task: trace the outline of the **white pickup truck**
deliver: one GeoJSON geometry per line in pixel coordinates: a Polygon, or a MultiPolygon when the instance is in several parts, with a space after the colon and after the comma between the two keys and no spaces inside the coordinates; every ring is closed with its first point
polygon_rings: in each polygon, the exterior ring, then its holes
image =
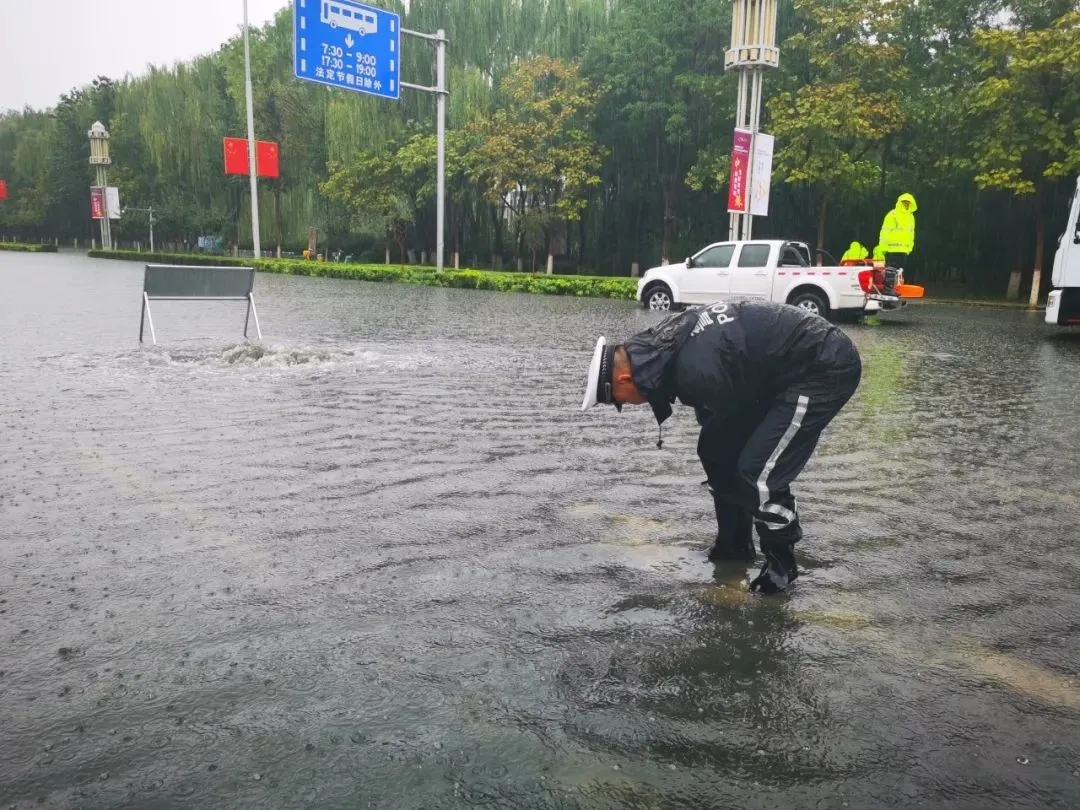
{"type": "Polygon", "coordinates": [[[712,243],[681,263],[649,268],[638,282],[637,297],[644,308],[663,311],[687,305],[704,304],[725,300],[755,298],[793,304],[830,319],[856,319],[865,315],[903,306],[906,302],[898,296],[878,294],[862,285],[859,266],[813,266],[809,245],[801,242],[778,240],[752,240],[712,243]]]}

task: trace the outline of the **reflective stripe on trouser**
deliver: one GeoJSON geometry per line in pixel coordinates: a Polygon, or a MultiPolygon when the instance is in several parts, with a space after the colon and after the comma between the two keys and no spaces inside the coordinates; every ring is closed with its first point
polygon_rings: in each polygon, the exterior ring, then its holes
{"type": "Polygon", "coordinates": [[[857,364],[846,373],[819,380],[809,380],[774,403],[747,441],[739,456],[737,467],[743,501],[751,507],[763,550],[770,544],[784,545],[796,542],[802,537],[797,502],[789,487],[801,472],[815,449],[822,432],[853,394],[861,376],[861,367],[857,364]]]}
{"type": "MultiPolygon", "coordinates": [[[[788,450],[800,429],[809,406],[809,396],[799,395],[791,420],[763,466],[755,482],[758,499],[755,522],[773,530],[781,530],[793,524],[797,518],[797,501],[791,494],[786,483],[781,484],[779,476],[773,483],[774,490],[770,488],[769,479],[784,452],[788,450]]],[[[801,443],[798,456],[802,461],[795,472],[782,478],[789,482],[798,474],[816,446],[817,436],[801,443]]],[[[797,459],[789,457],[788,466],[797,459]]]]}

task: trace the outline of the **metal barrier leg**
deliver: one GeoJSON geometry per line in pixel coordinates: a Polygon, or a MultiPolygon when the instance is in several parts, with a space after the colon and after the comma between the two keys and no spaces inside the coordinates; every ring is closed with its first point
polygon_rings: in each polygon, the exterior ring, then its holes
{"type": "Polygon", "coordinates": [[[150,309],[148,296],[144,291],[144,305],[146,317],[149,324],[154,345],[156,345],[156,336],[152,319],[152,313],[150,309]]]}
{"type": "MultiPolygon", "coordinates": [[[[249,293],[248,297],[250,310],[254,318],[259,341],[262,341],[261,329],[259,323],[257,312],[254,302],[253,295],[249,293]]],[[[245,338],[246,336],[246,323],[245,325],[245,338]]]]}

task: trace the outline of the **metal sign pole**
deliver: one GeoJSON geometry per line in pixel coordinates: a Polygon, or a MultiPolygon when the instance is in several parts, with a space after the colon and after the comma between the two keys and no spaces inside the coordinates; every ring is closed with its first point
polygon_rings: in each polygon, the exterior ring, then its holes
{"type": "Polygon", "coordinates": [[[401,28],[399,14],[352,0],[329,2],[318,0],[294,0],[294,75],[303,80],[398,101],[402,87],[437,94],[437,271],[444,270],[445,239],[445,137],[447,88],[445,60],[447,40],[444,28],[430,35],[401,28]],[[436,83],[433,88],[399,81],[401,64],[400,41],[401,33],[436,43],[436,83]]]}
{"type": "Polygon", "coordinates": [[[445,146],[446,100],[445,55],[446,42],[444,29],[438,29],[437,34],[437,145],[437,271],[441,272],[444,268],[445,245],[445,146]]]}
{"type": "Polygon", "coordinates": [[[444,271],[445,211],[445,127],[447,90],[445,72],[445,50],[447,41],[444,29],[439,29],[434,36],[402,28],[400,33],[436,42],[436,87],[427,87],[402,81],[399,86],[436,94],[437,100],[437,272],[444,271]]]}
{"type": "Polygon", "coordinates": [[[256,148],[254,131],[253,108],[253,96],[251,76],[248,13],[248,0],[243,0],[244,30],[245,88],[248,137],[248,148],[251,200],[253,246],[255,258],[259,258],[261,254],[256,161],[256,148]]]}

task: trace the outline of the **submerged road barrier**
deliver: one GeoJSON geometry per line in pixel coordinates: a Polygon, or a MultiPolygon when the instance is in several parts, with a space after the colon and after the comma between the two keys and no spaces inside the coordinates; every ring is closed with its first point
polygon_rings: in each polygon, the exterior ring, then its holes
{"type": "Polygon", "coordinates": [[[244,334],[246,339],[250,320],[253,315],[260,341],[262,337],[252,292],[255,272],[253,267],[204,267],[173,265],[147,264],[145,268],[139,336],[139,342],[143,343],[145,323],[149,323],[153,344],[157,343],[150,305],[150,300],[170,300],[207,301],[246,300],[248,305],[245,317],[244,334]]]}

